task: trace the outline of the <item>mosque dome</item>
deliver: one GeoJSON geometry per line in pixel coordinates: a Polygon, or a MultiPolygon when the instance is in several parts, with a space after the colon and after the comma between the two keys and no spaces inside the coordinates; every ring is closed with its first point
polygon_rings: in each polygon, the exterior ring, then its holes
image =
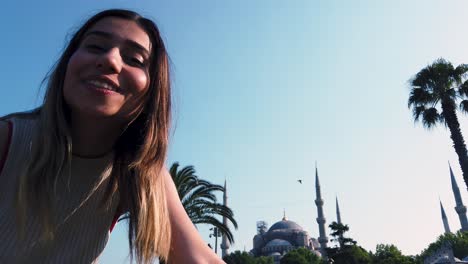
{"type": "Polygon", "coordinates": [[[266,255],[270,255],[271,253],[280,252],[286,252],[291,250],[295,248],[291,243],[291,242],[286,240],[280,239],[274,239],[270,241],[261,249],[262,253],[266,255]]]}
{"type": "Polygon", "coordinates": [[[287,219],[285,211],[282,220],[275,223],[266,231],[267,228],[264,221],[257,222],[257,229],[258,233],[254,237],[253,242],[254,246],[250,253],[256,256],[272,256],[276,264],[278,263],[283,255],[292,250],[299,248],[304,248],[312,252],[318,256],[321,256],[317,249],[319,247],[313,247],[318,244],[316,239],[309,236],[307,231],[303,229],[300,225],[293,221],[287,219]]]}
{"type": "Polygon", "coordinates": [[[273,252],[267,255],[270,256],[274,256],[272,257],[276,256],[280,256],[282,255],[278,252],[273,252]]]}
{"type": "Polygon", "coordinates": [[[276,230],[285,230],[287,229],[292,230],[296,230],[303,231],[303,228],[293,221],[288,220],[284,217],[281,221],[277,222],[271,226],[268,232],[270,232],[276,230]]]}

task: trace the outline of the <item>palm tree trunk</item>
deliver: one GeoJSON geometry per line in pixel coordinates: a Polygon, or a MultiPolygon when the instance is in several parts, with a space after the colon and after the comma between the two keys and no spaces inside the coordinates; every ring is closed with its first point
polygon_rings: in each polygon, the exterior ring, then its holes
{"type": "Polygon", "coordinates": [[[455,111],[454,102],[442,102],[442,114],[444,117],[451,134],[451,138],[454,144],[453,146],[458,156],[460,165],[463,173],[463,177],[468,190],[468,157],[467,150],[463,136],[460,129],[460,125],[455,111]]]}

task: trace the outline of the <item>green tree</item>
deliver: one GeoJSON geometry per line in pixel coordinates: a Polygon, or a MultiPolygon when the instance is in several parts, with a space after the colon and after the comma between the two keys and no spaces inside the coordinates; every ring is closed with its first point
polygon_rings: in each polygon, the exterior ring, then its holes
{"type": "Polygon", "coordinates": [[[429,129],[440,123],[444,123],[449,129],[456,153],[462,170],[465,183],[468,189],[468,159],[467,150],[463,136],[461,132],[457,114],[457,110],[464,112],[468,112],[468,83],[466,79],[466,75],[468,70],[468,65],[462,64],[455,68],[451,63],[441,58],[419,71],[410,82],[412,88],[410,94],[408,102],[408,107],[412,109],[415,122],[420,120],[424,126],[429,129]]]}
{"type": "Polygon", "coordinates": [[[404,256],[401,252],[396,246],[392,245],[377,244],[376,248],[376,252],[375,254],[371,254],[373,264],[411,264],[416,263],[414,259],[413,258],[408,256],[404,256]]]}
{"type": "Polygon", "coordinates": [[[226,234],[227,239],[232,243],[234,242],[234,238],[230,229],[229,226],[223,224],[223,222],[217,219],[217,216],[223,217],[225,216],[237,230],[238,225],[234,217],[233,211],[228,207],[222,204],[218,203],[215,193],[216,191],[225,192],[224,187],[220,185],[209,183],[211,182],[201,179],[195,175],[196,172],[193,166],[187,166],[179,170],[179,165],[176,161],[171,167],[169,171],[175,184],[183,206],[191,220],[195,225],[200,224],[206,224],[211,225],[217,228],[221,234],[226,234]]]}
{"type": "Polygon", "coordinates": [[[238,250],[224,257],[223,260],[228,264],[255,264],[255,262],[254,257],[250,255],[246,252],[242,252],[238,250]]]}
{"type": "Polygon", "coordinates": [[[333,252],[334,249],[328,249],[327,252],[332,253],[334,254],[329,254],[329,258],[333,259],[333,263],[338,264],[371,264],[372,260],[370,255],[366,250],[359,246],[355,245],[349,245],[351,246],[346,246],[345,248],[337,250],[333,252]]]}
{"type": "Polygon", "coordinates": [[[280,263],[281,264],[308,264],[308,263],[305,257],[300,254],[296,252],[288,252],[286,255],[281,258],[280,263]]]}
{"type": "Polygon", "coordinates": [[[265,256],[260,257],[256,257],[252,256],[246,252],[236,251],[224,257],[223,260],[228,264],[274,264],[274,261],[272,257],[263,257],[265,256]]]}
{"type": "Polygon", "coordinates": [[[274,260],[273,257],[259,256],[261,257],[255,257],[255,264],[274,264],[274,260]]]}
{"type": "Polygon", "coordinates": [[[332,231],[330,234],[333,238],[330,240],[338,243],[340,249],[342,249],[347,246],[355,245],[357,243],[353,239],[345,237],[344,235],[349,229],[348,225],[345,225],[341,223],[333,222],[329,225],[329,227],[332,231]]]}
{"type": "Polygon", "coordinates": [[[448,242],[452,245],[454,256],[461,259],[468,256],[468,231],[459,231],[455,234],[450,233],[439,236],[437,240],[429,245],[428,248],[424,249],[420,255],[420,260],[425,260],[423,259],[431,255],[436,251],[443,245],[448,242]]]}
{"type": "Polygon", "coordinates": [[[333,222],[329,226],[331,230],[332,241],[337,242],[338,246],[331,248],[326,248],[327,256],[333,260],[337,264],[364,264],[371,263],[371,258],[369,253],[364,249],[358,246],[356,241],[351,238],[345,236],[345,232],[349,231],[349,227],[341,223],[333,222]]]}
{"type": "Polygon", "coordinates": [[[322,263],[320,257],[319,257],[309,250],[305,248],[299,248],[292,250],[287,253],[281,258],[280,263],[281,264],[318,264],[322,263]]]}

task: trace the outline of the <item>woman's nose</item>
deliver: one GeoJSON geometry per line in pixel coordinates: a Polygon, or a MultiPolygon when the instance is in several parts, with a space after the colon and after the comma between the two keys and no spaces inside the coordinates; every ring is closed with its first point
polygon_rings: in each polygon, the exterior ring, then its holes
{"type": "Polygon", "coordinates": [[[101,53],[97,59],[96,64],[96,66],[102,70],[111,72],[112,73],[119,73],[122,69],[122,62],[123,64],[122,58],[120,54],[120,50],[117,48],[111,48],[105,52],[101,53]]]}

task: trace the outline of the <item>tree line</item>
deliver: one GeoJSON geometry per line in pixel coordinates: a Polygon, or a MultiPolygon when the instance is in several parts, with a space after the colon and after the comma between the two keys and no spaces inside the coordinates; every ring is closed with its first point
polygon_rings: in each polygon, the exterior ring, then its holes
{"type": "MultiPolygon", "coordinates": [[[[329,225],[331,232],[331,241],[335,243],[335,246],[326,248],[328,260],[322,259],[308,249],[304,248],[297,248],[286,253],[280,260],[280,264],[326,264],[330,263],[341,264],[423,264],[426,257],[430,256],[437,251],[440,247],[448,242],[452,245],[454,256],[461,259],[468,256],[468,232],[464,232],[460,231],[455,234],[450,233],[442,235],[434,242],[432,243],[418,255],[404,255],[397,246],[390,244],[378,244],[374,251],[368,251],[362,247],[353,239],[346,236],[349,226],[334,222],[329,225]]],[[[247,252],[236,251],[222,259],[228,264],[274,264],[273,257],[255,257],[247,252]]]]}

